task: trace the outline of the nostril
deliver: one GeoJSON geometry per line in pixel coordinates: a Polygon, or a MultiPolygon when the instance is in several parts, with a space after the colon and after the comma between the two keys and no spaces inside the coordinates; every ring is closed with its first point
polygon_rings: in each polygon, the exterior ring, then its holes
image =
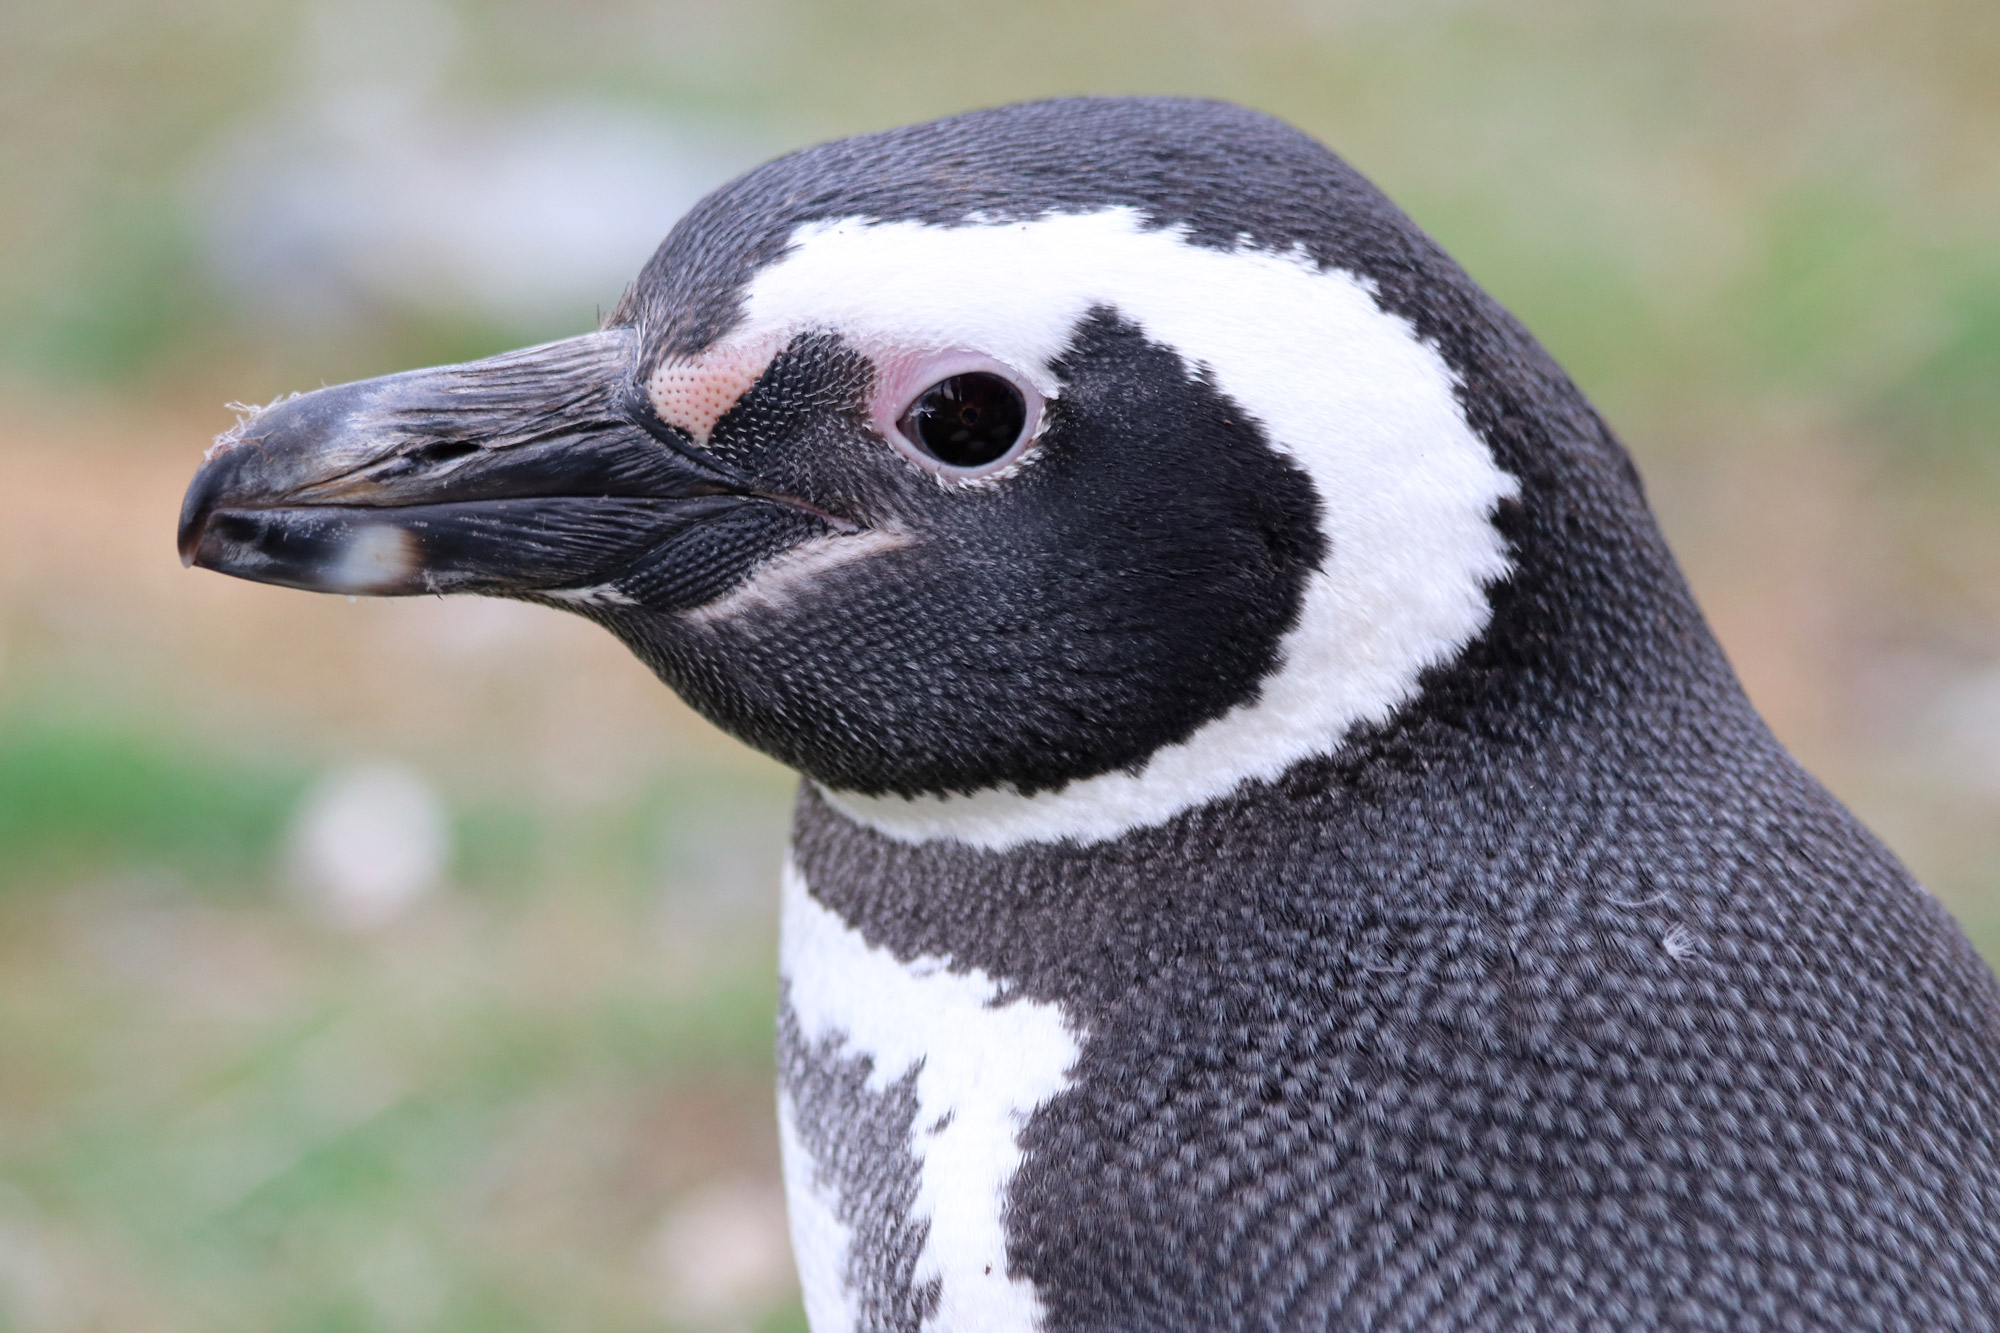
{"type": "Polygon", "coordinates": [[[387,458],[362,474],[367,482],[376,485],[402,480],[439,469],[461,458],[481,451],[481,446],[471,441],[456,439],[433,441],[412,447],[387,458]]]}
{"type": "Polygon", "coordinates": [[[408,461],[422,467],[438,466],[480,451],[481,446],[474,442],[463,440],[439,440],[420,446],[407,452],[404,456],[408,461]]]}

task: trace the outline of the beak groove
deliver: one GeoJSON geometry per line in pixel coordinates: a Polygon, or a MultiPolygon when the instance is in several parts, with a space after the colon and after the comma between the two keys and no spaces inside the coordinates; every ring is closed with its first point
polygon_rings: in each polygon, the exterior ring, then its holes
{"type": "MultiPolygon", "coordinates": [[[[542,596],[598,585],[681,551],[706,528],[740,547],[745,528],[783,530],[788,541],[815,520],[795,506],[756,495],[726,468],[691,452],[681,440],[662,441],[629,402],[633,333],[611,330],[477,362],[335,386],[276,403],[219,438],[185,493],[176,539],[181,562],[256,581],[312,590],[377,595],[465,592],[542,596]],[[755,521],[761,510],[783,510],[777,523],[755,521]]],[[[682,595],[704,595],[699,578],[682,595]]]]}

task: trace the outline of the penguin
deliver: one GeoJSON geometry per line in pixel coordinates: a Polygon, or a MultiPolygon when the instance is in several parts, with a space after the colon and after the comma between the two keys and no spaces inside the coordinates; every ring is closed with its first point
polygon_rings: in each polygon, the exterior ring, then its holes
{"type": "Polygon", "coordinates": [[[1171,99],[1069,99],[1005,107],[805,148],[726,184],[677,223],[601,330],[490,359],[325,388],[262,409],[217,439],[186,493],[179,547],[187,563],[272,584],[350,594],[484,593],[551,605],[602,624],[714,723],[802,773],[782,892],[777,1058],[785,1178],[805,1307],[815,1333],[888,1330],[1923,1330],[2000,1328],[2000,990],[1949,914],[1776,740],[1746,698],[1665,545],[1630,457],[1552,357],[1421,230],[1335,154],[1273,118],[1221,103],[1171,99]]]}

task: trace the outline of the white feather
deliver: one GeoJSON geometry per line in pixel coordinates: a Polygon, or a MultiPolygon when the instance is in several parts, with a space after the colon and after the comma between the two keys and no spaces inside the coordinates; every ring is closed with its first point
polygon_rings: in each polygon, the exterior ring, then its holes
{"type": "MultiPolygon", "coordinates": [[[[930,1223],[914,1282],[940,1281],[940,1300],[930,1330],[997,1333],[1038,1328],[1043,1308],[1032,1284],[1008,1271],[1002,1208],[1023,1155],[1017,1137],[1034,1110],[1067,1086],[1080,1042],[1058,1006],[1020,998],[1001,1000],[998,985],[979,970],[955,971],[947,959],[923,958],[906,963],[876,947],[810,896],[804,878],[788,863],[784,876],[780,962],[803,1039],[816,1043],[832,1033],[843,1039],[842,1054],[871,1056],[870,1090],[880,1092],[915,1069],[918,1107],[909,1146],[921,1169],[915,1213],[930,1223]]],[[[847,1333],[854,1325],[843,1276],[849,1236],[795,1129],[795,1108],[781,1095],[782,1143],[794,1241],[808,1314],[815,1333],[847,1333]]]]}
{"type": "Polygon", "coordinates": [[[1246,781],[1274,778],[1303,758],[1333,752],[1357,725],[1384,721],[1414,696],[1421,672],[1456,656],[1490,619],[1486,589],[1510,569],[1493,513],[1519,487],[1465,420],[1448,363],[1402,318],[1381,309],[1367,280],[1293,252],[1202,247],[1124,207],[1020,222],[943,226],[853,219],[802,226],[787,254],[755,276],[746,294],[746,321],[730,338],[767,345],[804,328],[831,328],[865,349],[962,348],[1009,362],[1052,396],[1061,388],[1052,368],[1091,309],[1107,305],[1213,379],[1313,481],[1320,503],[1328,559],[1309,581],[1298,623],[1281,644],[1282,662],[1256,698],[1152,756],[1140,771],[1102,774],[1032,798],[1007,789],[911,800],[826,792],[842,811],[901,841],[949,838],[996,850],[1034,841],[1102,842],[1219,797],[1246,781]]]}

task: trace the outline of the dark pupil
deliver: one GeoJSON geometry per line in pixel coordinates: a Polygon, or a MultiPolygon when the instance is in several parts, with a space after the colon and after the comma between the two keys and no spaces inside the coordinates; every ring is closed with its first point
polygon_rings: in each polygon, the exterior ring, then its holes
{"type": "Polygon", "coordinates": [[[1021,394],[1006,380],[993,374],[976,372],[949,377],[928,389],[909,410],[908,423],[914,438],[929,453],[949,466],[976,467],[991,463],[1006,454],[1018,439],[1025,423],[1026,408],[1021,394]]]}

